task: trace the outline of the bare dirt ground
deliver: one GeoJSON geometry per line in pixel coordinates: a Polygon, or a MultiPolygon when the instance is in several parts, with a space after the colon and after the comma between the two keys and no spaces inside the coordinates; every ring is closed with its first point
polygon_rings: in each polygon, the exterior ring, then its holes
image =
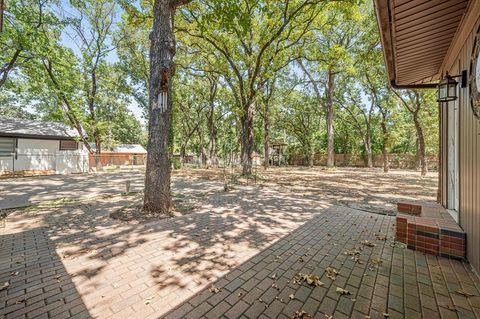
{"type": "MultiPolygon", "coordinates": [[[[177,205],[181,211],[189,210],[188,207],[204,204],[203,197],[209,198],[208,192],[222,192],[226,180],[233,187],[241,185],[256,188],[264,188],[272,191],[345,206],[372,211],[391,212],[397,202],[403,200],[435,200],[437,189],[437,172],[431,172],[425,177],[421,177],[418,171],[394,170],[387,174],[383,173],[381,169],[349,168],[337,168],[330,171],[320,167],[309,168],[303,167],[273,167],[265,171],[261,167],[255,170],[257,178],[239,178],[239,171],[228,169],[191,169],[187,168],[173,171],[173,189],[177,205]],[[207,193],[201,193],[204,188],[208,189],[207,193]]],[[[29,206],[47,202],[66,201],[90,201],[98,197],[118,195],[125,191],[125,181],[131,181],[131,189],[135,192],[142,192],[144,176],[142,170],[122,170],[124,171],[105,172],[94,174],[41,176],[33,177],[0,179],[0,210],[9,208],[29,206]]]]}
{"type": "Polygon", "coordinates": [[[202,180],[226,180],[232,185],[238,184],[270,189],[270,190],[295,196],[299,196],[313,200],[325,201],[331,204],[347,206],[352,208],[383,213],[394,213],[396,203],[403,200],[418,200],[435,201],[437,194],[437,186],[438,176],[437,172],[431,172],[423,178],[419,172],[408,170],[392,170],[388,173],[384,173],[382,169],[350,168],[343,168],[327,169],[320,167],[309,168],[303,167],[272,167],[265,171],[262,167],[256,170],[256,176],[249,179],[239,177],[239,172],[230,170],[184,169],[176,172],[174,176],[183,177],[194,177],[202,180]]]}

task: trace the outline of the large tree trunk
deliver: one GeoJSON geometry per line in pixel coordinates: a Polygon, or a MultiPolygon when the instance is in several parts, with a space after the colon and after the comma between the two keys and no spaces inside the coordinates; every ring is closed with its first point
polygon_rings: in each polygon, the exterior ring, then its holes
{"type": "Polygon", "coordinates": [[[101,144],[100,137],[98,131],[94,125],[94,130],[93,132],[95,143],[96,148],[94,158],[96,167],[96,171],[103,171],[103,165],[101,159],[101,144]]]}
{"type": "Polygon", "coordinates": [[[94,67],[91,74],[91,88],[87,95],[88,106],[90,114],[90,118],[92,125],[92,133],[94,140],[96,148],[96,156],[94,156],[97,171],[102,171],[103,167],[101,159],[101,139],[99,130],[97,124],[97,117],[95,105],[95,100],[97,89],[96,72],[94,67]]]}
{"type": "Polygon", "coordinates": [[[96,171],[102,171],[103,169],[103,165],[101,161],[101,154],[95,151],[95,153],[93,155],[94,160],[95,164],[96,171]]]}
{"type": "Polygon", "coordinates": [[[47,59],[43,59],[42,64],[54,86],[57,90],[59,92],[59,96],[65,108],[61,107],[65,115],[68,119],[71,125],[75,128],[78,133],[83,144],[87,149],[89,153],[93,156],[95,154],[87,140],[86,134],[85,134],[82,126],[74,111],[72,106],[69,100],[65,94],[60,89],[59,84],[53,73],[53,66],[51,61],[47,59]]]}
{"type": "Polygon", "coordinates": [[[207,167],[209,167],[216,164],[216,130],[214,121],[215,117],[215,100],[217,92],[217,84],[218,78],[213,78],[209,77],[210,86],[209,103],[209,111],[207,116],[208,130],[209,139],[208,146],[208,157],[207,167]]]}
{"type": "Polygon", "coordinates": [[[365,148],[367,161],[366,162],[368,168],[373,168],[373,156],[372,152],[371,143],[370,137],[367,137],[367,139],[365,143],[365,148]]]}
{"type": "Polygon", "coordinates": [[[415,113],[413,119],[414,117],[414,122],[416,131],[417,139],[417,152],[416,156],[421,169],[421,175],[425,177],[428,171],[426,160],[425,147],[425,142],[423,132],[423,130],[419,121],[417,113],[415,113]]]}
{"type": "Polygon", "coordinates": [[[150,76],[149,99],[149,134],[147,163],[145,177],[144,210],[169,215],[171,207],[171,192],[170,188],[171,176],[171,128],[172,106],[172,78],[175,68],[173,59],[175,54],[175,40],[173,30],[173,18],[175,7],[170,0],[156,0],[154,4],[154,18],[153,27],[150,37],[151,42],[150,53],[150,76]]]}
{"type": "Polygon", "coordinates": [[[369,168],[373,168],[373,156],[372,149],[371,132],[371,128],[369,124],[367,123],[365,144],[365,148],[367,159],[367,167],[369,168]]]}
{"type": "Polygon", "coordinates": [[[208,156],[206,154],[206,150],[204,145],[203,132],[200,127],[200,124],[197,128],[197,131],[199,139],[200,157],[201,163],[201,167],[204,168],[208,168],[210,165],[208,156]]]}
{"type": "Polygon", "coordinates": [[[215,146],[216,130],[214,124],[214,105],[212,100],[210,108],[210,113],[208,119],[208,132],[209,136],[208,149],[208,153],[207,168],[211,167],[216,161],[216,153],[215,146]]]}
{"type": "Polygon", "coordinates": [[[387,149],[388,139],[388,133],[386,123],[386,121],[384,117],[382,117],[381,126],[383,138],[382,145],[383,168],[383,169],[385,173],[389,173],[389,166],[387,149]]]}
{"type": "Polygon", "coordinates": [[[214,138],[211,138],[209,142],[209,148],[208,153],[209,151],[209,156],[207,166],[210,167],[215,166],[216,164],[216,153],[215,142],[214,138]]]}
{"type": "Polygon", "coordinates": [[[419,171],[421,167],[420,154],[421,153],[420,149],[418,136],[418,132],[416,132],[416,137],[415,141],[416,145],[415,146],[416,150],[415,155],[415,170],[419,171]]]}
{"type": "Polygon", "coordinates": [[[21,49],[16,49],[16,50],[13,56],[7,64],[0,68],[0,88],[3,86],[7,79],[10,71],[15,67],[17,59],[18,59],[22,51],[21,49]]]}
{"type": "Polygon", "coordinates": [[[183,167],[185,165],[186,159],[186,142],[185,142],[181,144],[180,149],[181,166],[183,167]]]}
{"type": "Polygon", "coordinates": [[[314,148],[315,147],[311,146],[310,145],[309,150],[308,163],[309,167],[313,167],[314,165],[314,161],[315,153],[314,148]]]}
{"type": "Polygon", "coordinates": [[[268,103],[266,106],[265,104],[264,124],[264,169],[267,170],[269,166],[269,148],[270,148],[269,144],[270,134],[269,129],[270,131],[269,114],[269,108],[268,103]]]}
{"type": "Polygon", "coordinates": [[[241,118],[242,127],[241,146],[242,175],[251,175],[252,173],[253,143],[254,145],[253,126],[253,118],[254,108],[252,103],[244,107],[244,113],[241,118]]]}
{"type": "Polygon", "coordinates": [[[334,141],[334,129],[333,125],[334,111],[333,103],[334,83],[334,75],[332,71],[329,71],[327,84],[326,91],[326,115],[327,137],[327,167],[333,167],[335,164],[334,141]]]}

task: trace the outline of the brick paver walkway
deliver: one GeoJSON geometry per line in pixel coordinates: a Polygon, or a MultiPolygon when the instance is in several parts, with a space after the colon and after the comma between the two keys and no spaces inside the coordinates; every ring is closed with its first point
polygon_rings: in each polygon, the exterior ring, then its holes
{"type": "Polygon", "coordinates": [[[168,314],[166,318],[311,318],[336,318],[480,318],[480,282],[467,264],[457,261],[429,255],[409,250],[393,241],[394,218],[376,215],[340,207],[332,207],[232,271],[212,286],[207,288],[168,314]],[[318,286],[295,282],[295,278],[299,273],[317,275],[324,285],[318,286]],[[339,271],[333,281],[326,272],[327,266],[339,271]],[[342,295],[336,291],[338,287],[348,290],[350,294],[342,295]],[[374,247],[362,245],[364,240],[374,243],[374,247]],[[382,239],[386,234],[387,240],[382,239]]]}
{"type": "Polygon", "coordinates": [[[13,212],[7,218],[4,227],[0,226],[0,288],[8,281],[9,286],[0,291],[0,318],[63,318],[76,317],[117,318],[158,318],[173,308],[293,230],[327,207],[325,203],[286,195],[260,188],[240,187],[229,193],[222,192],[222,183],[214,182],[201,187],[185,184],[182,193],[210,197],[210,205],[205,205],[200,212],[184,216],[142,224],[128,224],[109,218],[109,213],[117,207],[130,204],[128,197],[121,202],[113,204],[107,199],[68,207],[13,212]]]}
{"type": "Polygon", "coordinates": [[[208,191],[205,196],[212,196],[212,206],[190,215],[138,225],[122,223],[107,216],[113,209],[111,201],[101,201],[69,207],[17,212],[8,216],[4,228],[0,228],[0,318],[161,318],[171,310],[170,318],[197,316],[216,317],[225,315],[230,318],[238,316],[253,318],[261,314],[263,318],[290,317],[298,310],[302,309],[321,319],[325,314],[340,318],[357,315],[363,318],[368,314],[375,318],[387,310],[392,318],[403,313],[410,318],[422,314],[433,317],[438,311],[445,316],[473,317],[478,311],[478,281],[463,263],[424,255],[398,247],[392,247],[393,218],[339,207],[329,207],[324,203],[258,188],[239,188],[231,193],[208,191]],[[318,274],[325,284],[321,287],[293,284],[292,279],[298,272],[318,274]],[[361,245],[360,241],[367,239],[375,243],[376,247],[366,247],[361,251],[359,264],[343,253],[361,245]],[[325,277],[324,271],[328,265],[341,271],[334,282],[325,277]],[[335,292],[337,286],[349,290],[351,295],[341,296],[335,292]],[[219,293],[212,293],[208,289],[218,278],[219,293]],[[476,295],[468,298],[454,291],[460,289],[476,295]],[[389,236],[387,241],[376,240],[375,233],[389,236]],[[368,263],[376,258],[383,262],[378,268],[368,263]]]}

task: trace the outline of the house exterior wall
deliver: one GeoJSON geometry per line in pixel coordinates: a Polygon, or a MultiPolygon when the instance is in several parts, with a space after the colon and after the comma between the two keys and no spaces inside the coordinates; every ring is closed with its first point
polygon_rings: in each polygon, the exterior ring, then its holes
{"type": "Polygon", "coordinates": [[[84,147],[82,142],[78,142],[78,149],[73,151],[63,150],[58,150],[56,153],[56,173],[59,174],[80,173],[84,173],[89,171],[88,160],[88,155],[89,153],[85,147],[84,147]]]}
{"type": "Polygon", "coordinates": [[[55,171],[55,161],[56,163],[55,155],[59,146],[59,140],[47,140],[25,139],[18,138],[17,153],[14,164],[15,171],[55,171]]]}
{"type": "MultiPolygon", "coordinates": [[[[460,225],[467,234],[467,258],[476,270],[480,272],[480,228],[480,119],[475,117],[470,105],[470,95],[468,84],[466,88],[461,88],[459,83],[457,106],[459,115],[458,132],[458,160],[459,178],[457,187],[459,187],[459,198],[458,209],[460,225]]],[[[446,60],[453,61],[452,66],[441,71],[454,75],[459,74],[465,69],[470,75],[471,61],[475,41],[475,37],[479,37],[476,45],[480,45],[480,22],[480,14],[477,11],[474,26],[469,28],[467,36],[459,52],[455,57],[447,56],[446,60]]],[[[448,112],[445,103],[440,105],[441,158],[440,203],[446,207],[451,206],[448,202],[448,173],[447,169],[449,161],[448,144],[448,112]]]]}
{"type": "Polygon", "coordinates": [[[53,173],[62,174],[88,172],[88,154],[80,141],[77,150],[68,151],[64,150],[60,150],[60,140],[35,139],[17,138],[16,154],[11,156],[0,157],[0,174],[10,174],[19,172],[38,173],[53,173]]]}

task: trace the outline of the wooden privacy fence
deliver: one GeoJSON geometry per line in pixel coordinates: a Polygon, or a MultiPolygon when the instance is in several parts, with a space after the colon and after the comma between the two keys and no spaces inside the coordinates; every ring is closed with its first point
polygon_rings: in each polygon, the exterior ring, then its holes
{"type": "MultiPolygon", "coordinates": [[[[405,169],[414,169],[416,165],[416,156],[411,154],[397,154],[393,153],[387,155],[390,168],[405,169]]],[[[335,165],[338,166],[366,167],[366,160],[361,156],[346,154],[335,154],[335,165]]],[[[308,158],[307,160],[303,154],[294,154],[289,156],[288,161],[289,165],[308,165],[308,158]]],[[[437,156],[427,156],[426,158],[428,169],[435,170],[438,168],[438,163],[437,156]]],[[[327,161],[327,156],[322,154],[315,154],[314,161],[314,166],[325,166],[327,161]]],[[[374,167],[383,167],[383,154],[373,155],[373,163],[374,167]]]]}
{"type": "MultiPolygon", "coordinates": [[[[106,152],[99,155],[103,167],[104,166],[113,166],[136,165],[146,165],[146,154],[141,154],[119,153],[108,153],[106,152]]],[[[92,154],[89,154],[89,164],[90,168],[95,168],[96,164],[95,160],[92,154]]]]}

